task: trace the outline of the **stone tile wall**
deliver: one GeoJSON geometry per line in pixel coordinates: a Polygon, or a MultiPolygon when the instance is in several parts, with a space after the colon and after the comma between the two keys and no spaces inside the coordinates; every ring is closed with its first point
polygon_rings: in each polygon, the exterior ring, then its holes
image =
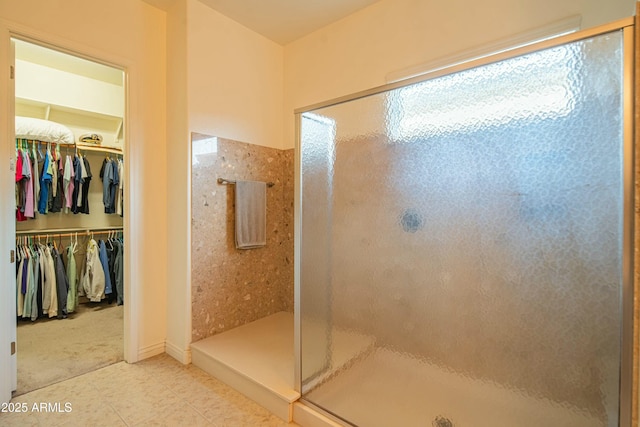
{"type": "Polygon", "coordinates": [[[294,161],[293,150],[281,150],[198,134],[192,134],[193,151],[192,164],[192,229],[191,260],[192,312],[192,340],[196,341],[250,322],[280,311],[293,311],[293,258],[294,246],[293,231],[294,161]],[[262,248],[246,250],[235,249],[234,230],[234,186],[216,183],[219,177],[231,180],[250,180],[274,182],[274,186],[267,189],[267,245],[262,248]]]}

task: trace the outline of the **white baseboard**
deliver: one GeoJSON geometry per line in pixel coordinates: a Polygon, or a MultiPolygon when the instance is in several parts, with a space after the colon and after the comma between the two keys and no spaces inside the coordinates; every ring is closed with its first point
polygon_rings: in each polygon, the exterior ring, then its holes
{"type": "Polygon", "coordinates": [[[189,349],[184,350],[172,343],[166,341],[165,346],[165,352],[169,355],[183,364],[186,365],[191,363],[191,350],[189,349]]]}
{"type": "Polygon", "coordinates": [[[142,360],[161,354],[165,352],[165,342],[160,342],[162,343],[158,343],[148,346],[139,349],[138,354],[138,360],[142,360]]]}

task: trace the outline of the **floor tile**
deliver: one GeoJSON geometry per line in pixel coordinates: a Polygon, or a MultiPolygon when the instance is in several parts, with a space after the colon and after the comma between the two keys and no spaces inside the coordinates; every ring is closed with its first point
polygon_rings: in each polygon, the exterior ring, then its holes
{"type": "Polygon", "coordinates": [[[4,427],[56,426],[104,426],[113,427],[164,426],[176,427],[187,426],[235,427],[296,427],[278,418],[246,397],[192,365],[185,366],[166,355],[160,355],[135,364],[119,363],[37,390],[15,397],[11,402],[27,409],[25,413],[0,413],[0,425],[4,427]]]}
{"type": "Polygon", "coordinates": [[[185,401],[158,413],[150,418],[145,420],[138,424],[133,424],[134,427],[151,426],[164,426],[168,427],[181,426],[209,427],[214,425],[189,405],[185,401]]]}

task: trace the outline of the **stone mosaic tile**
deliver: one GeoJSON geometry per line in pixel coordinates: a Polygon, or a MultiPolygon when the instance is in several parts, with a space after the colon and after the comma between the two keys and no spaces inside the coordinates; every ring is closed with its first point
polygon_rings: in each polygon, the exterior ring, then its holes
{"type": "Polygon", "coordinates": [[[195,133],[192,138],[195,145],[204,140],[215,141],[208,151],[194,148],[194,158],[192,166],[192,340],[196,341],[281,311],[293,311],[293,150],[281,150],[219,138],[215,139],[195,133]],[[267,243],[265,247],[247,250],[235,249],[234,230],[234,186],[217,184],[218,177],[233,180],[251,180],[273,182],[274,186],[267,189],[267,243]]]}

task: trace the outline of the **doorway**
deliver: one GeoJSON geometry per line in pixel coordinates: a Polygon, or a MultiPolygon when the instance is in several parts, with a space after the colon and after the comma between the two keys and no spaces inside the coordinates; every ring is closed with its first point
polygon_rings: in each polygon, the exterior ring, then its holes
{"type": "Polygon", "coordinates": [[[15,317],[16,324],[17,376],[14,382],[15,394],[20,394],[124,360],[125,317],[124,248],[124,217],[126,210],[124,190],[126,90],[124,70],[21,38],[12,38],[14,66],[14,98],[16,148],[15,169],[17,188],[31,197],[17,197],[15,205],[16,268],[14,277],[17,300],[15,317]],[[44,180],[48,164],[54,164],[49,182],[44,180]],[[53,262],[53,270],[47,270],[49,257],[53,262]],[[26,178],[22,171],[30,171],[26,178]]]}

